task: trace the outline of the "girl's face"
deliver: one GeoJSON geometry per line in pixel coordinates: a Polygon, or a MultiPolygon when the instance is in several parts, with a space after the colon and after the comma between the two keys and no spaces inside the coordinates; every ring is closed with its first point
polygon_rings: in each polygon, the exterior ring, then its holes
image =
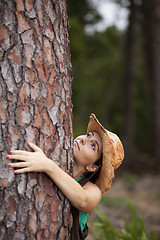
{"type": "Polygon", "coordinates": [[[74,140],[74,159],[75,163],[76,163],[83,166],[87,166],[93,164],[94,164],[94,162],[100,158],[102,151],[102,141],[101,137],[98,132],[91,132],[87,134],[79,136],[74,140]]]}

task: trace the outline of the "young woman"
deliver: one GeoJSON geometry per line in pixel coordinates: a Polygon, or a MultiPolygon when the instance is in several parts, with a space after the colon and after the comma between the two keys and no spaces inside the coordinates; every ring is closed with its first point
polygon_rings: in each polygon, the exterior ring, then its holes
{"type": "Polygon", "coordinates": [[[7,164],[9,167],[18,168],[15,172],[16,174],[35,171],[38,172],[45,172],[50,177],[72,204],[73,226],[72,225],[71,239],[74,240],[85,239],[87,235],[87,227],[86,223],[88,215],[95,207],[99,202],[101,200],[102,194],[110,188],[114,174],[114,169],[118,168],[124,157],[124,152],[122,144],[119,138],[114,134],[106,130],[98,121],[94,114],[91,114],[86,135],[81,135],[74,140],[74,171],[73,178],[66,173],[51,160],[47,158],[41,149],[32,143],[28,142],[29,146],[35,151],[31,152],[19,150],[15,150],[9,153],[11,154],[6,157],[13,160],[18,160],[19,162],[7,164]]]}

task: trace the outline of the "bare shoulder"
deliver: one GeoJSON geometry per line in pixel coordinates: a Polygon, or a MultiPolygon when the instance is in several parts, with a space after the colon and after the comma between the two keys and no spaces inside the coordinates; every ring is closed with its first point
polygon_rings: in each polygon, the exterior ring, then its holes
{"type": "Polygon", "coordinates": [[[96,190],[101,192],[98,186],[95,184],[89,181],[90,182],[88,182],[83,186],[88,188],[92,188],[96,189],[96,190]]]}
{"type": "Polygon", "coordinates": [[[90,193],[94,194],[96,196],[97,200],[99,199],[100,200],[102,196],[102,194],[98,186],[95,184],[91,182],[88,182],[88,183],[84,185],[83,189],[88,191],[90,193]]]}
{"type": "Polygon", "coordinates": [[[88,213],[92,211],[96,206],[99,202],[101,200],[102,194],[100,190],[97,185],[90,182],[88,182],[88,183],[84,185],[83,189],[85,194],[85,200],[82,205],[79,209],[80,211],[88,213]]]}

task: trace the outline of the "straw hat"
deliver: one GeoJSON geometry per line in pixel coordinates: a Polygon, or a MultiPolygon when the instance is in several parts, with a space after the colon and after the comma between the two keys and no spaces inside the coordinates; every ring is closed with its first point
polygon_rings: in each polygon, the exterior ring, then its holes
{"type": "Polygon", "coordinates": [[[110,132],[103,127],[97,119],[95,115],[91,113],[90,119],[87,130],[87,133],[95,131],[99,133],[102,139],[103,149],[103,153],[102,166],[99,178],[97,179],[96,184],[100,189],[102,193],[106,192],[110,189],[112,182],[113,177],[114,179],[114,169],[118,168],[122,162],[124,158],[124,151],[123,146],[118,136],[114,133],[110,132]]]}

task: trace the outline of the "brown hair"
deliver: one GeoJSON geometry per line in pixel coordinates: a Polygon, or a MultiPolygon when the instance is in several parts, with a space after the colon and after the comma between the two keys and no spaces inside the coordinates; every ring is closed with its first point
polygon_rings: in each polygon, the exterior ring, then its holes
{"type": "Polygon", "coordinates": [[[98,178],[99,177],[102,165],[103,153],[101,153],[101,155],[99,159],[95,161],[94,165],[95,164],[97,166],[98,166],[97,170],[94,172],[87,171],[84,175],[90,182],[95,183],[98,178]]]}

